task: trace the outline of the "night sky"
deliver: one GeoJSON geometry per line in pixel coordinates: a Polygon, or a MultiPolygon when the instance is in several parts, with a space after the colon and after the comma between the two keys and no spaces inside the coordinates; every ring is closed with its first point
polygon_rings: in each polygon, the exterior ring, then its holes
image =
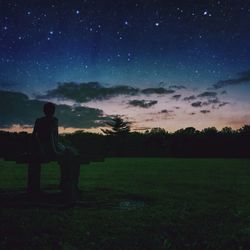
{"type": "Polygon", "coordinates": [[[0,6],[0,127],[10,130],[30,129],[36,116],[41,116],[40,107],[47,100],[51,100],[58,104],[58,116],[61,126],[71,131],[81,128],[87,129],[101,127],[105,118],[115,114],[123,115],[133,122],[133,128],[140,130],[161,127],[171,131],[190,126],[200,129],[213,126],[219,129],[226,126],[237,128],[250,123],[250,99],[250,0],[211,1],[187,0],[180,1],[148,0],[105,0],[51,1],[1,0],[0,6]],[[7,112],[6,101],[9,106],[7,112]]]}

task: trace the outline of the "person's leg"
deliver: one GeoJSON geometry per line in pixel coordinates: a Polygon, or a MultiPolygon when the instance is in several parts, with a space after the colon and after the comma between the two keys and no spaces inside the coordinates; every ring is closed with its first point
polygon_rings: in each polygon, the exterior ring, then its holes
{"type": "Polygon", "coordinates": [[[41,164],[38,162],[34,162],[30,161],[28,165],[28,175],[27,192],[30,194],[35,195],[39,193],[40,191],[40,184],[41,168],[41,164]]]}
{"type": "Polygon", "coordinates": [[[76,200],[78,197],[78,190],[79,192],[78,185],[79,179],[80,165],[78,162],[77,157],[75,153],[69,149],[66,149],[64,153],[60,156],[58,158],[58,163],[60,164],[61,172],[60,188],[61,188],[64,198],[68,200],[76,200]]]}

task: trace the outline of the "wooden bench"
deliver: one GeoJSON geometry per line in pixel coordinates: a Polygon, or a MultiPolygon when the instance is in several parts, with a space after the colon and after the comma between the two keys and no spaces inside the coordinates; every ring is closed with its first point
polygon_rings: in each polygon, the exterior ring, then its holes
{"type": "MultiPolygon", "coordinates": [[[[49,161],[37,162],[35,163],[37,167],[39,170],[37,171],[33,171],[32,169],[28,168],[27,179],[27,190],[28,192],[39,189],[40,191],[40,168],[41,170],[42,165],[53,161],[51,160],[47,160],[49,161]]],[[[76,160],[79,165],[83,165],[82,164],[86,165],[91,163],[92,162],[102,162],[105,160],[104,156],[96,155],[78,155],[80,156],[76,156],[76,160]]],[[[7,155],[3,157],[4,160],[9,161],[14,161],[18,164],[29,164],[30,166],[30,158],[28,153],[23,153],[25,154],[15,155],[7,155]]],[[[61,187],[62,183],[60,183],[61,187]]]]}

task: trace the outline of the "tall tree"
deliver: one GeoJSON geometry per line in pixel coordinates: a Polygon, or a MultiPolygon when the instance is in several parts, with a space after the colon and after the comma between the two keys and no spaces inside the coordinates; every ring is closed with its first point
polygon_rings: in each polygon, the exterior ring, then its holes
{"type": "Polygon", "coordinates": [[[109,129],[102,129],[102,132],[107,135],[122,135],[127,134],[129,133],[131,128],[130,129],[131,122],[124,120],[121,116],[117,115],[116,115],[112,118],[111,122],[107,122],[106,124],[111,128],[109,129]]]}

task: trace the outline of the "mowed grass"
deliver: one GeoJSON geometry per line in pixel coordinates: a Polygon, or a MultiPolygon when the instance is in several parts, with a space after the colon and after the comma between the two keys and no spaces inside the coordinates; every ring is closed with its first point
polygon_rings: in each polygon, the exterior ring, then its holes
{"type": "MultiPolygon", "coordinates": [[[[250,160],[244,159],[184,159],[162,158],[111,158],[99,163],[92,163],[81,167],[80,187],[82,191],[81,198],[84,205],[71,207],[62,209],[55,206],[48,207],[0,208],[0,249],[115,249],[240,249],[250,249],[250,160]],[[139,201],[145,206],[129,207],[130,201],[139,201]]],[[[25,188],[27,167],[10,162],[0,161],[0,190],[6,190],[17,191],[25,188]]],[[[50,163],[42,168],[42,187],[46,190],[57,187],[59,176],[59,166],[55,163],[50,163]]]]}

